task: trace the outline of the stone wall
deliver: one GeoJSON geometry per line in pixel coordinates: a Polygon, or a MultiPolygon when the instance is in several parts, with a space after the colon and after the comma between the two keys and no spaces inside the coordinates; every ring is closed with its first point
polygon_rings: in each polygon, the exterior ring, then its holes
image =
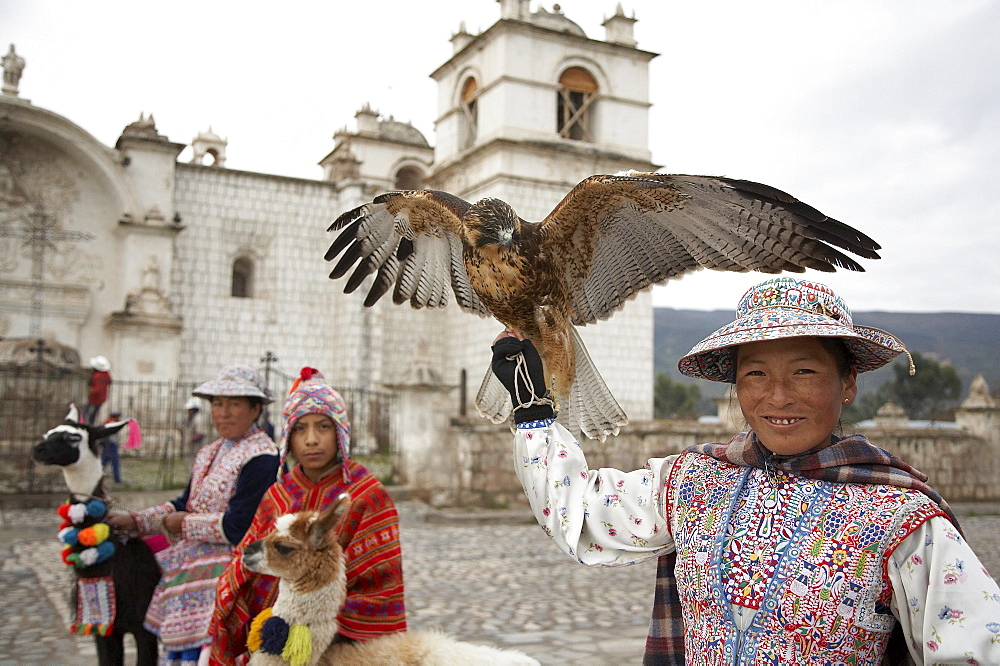
{"type": "MultiPolygon", "coordinates": [[[[528,506],[513,470],[512,435],[507,426],[492,424],[478,417],[451,420],[441,435],[427,440],[421,455],[404,458],[406,485],[434,505],[487,507],[528,506]],[[431,469],[418,470],[426,462],[431,469]]],[[[1000,501],[1000,486],[997,482],[1000,465],[996,444],[965,430],[943,429],[895,429],[873,428],[864,432],[875,444],[889,450],[928,475],[930,484],[950,502],[1000,501]]],[[[591,468],[610,467],[631,471],[643,466],[648,459],[678,453],[692,444],[728,440],[734,432],[725,426],[662,420],[633,422],[619,436],[602,443],[591,440],[582,441],[591,468]]]]}
{"type": "Polygon", "coordinates": [[[882,429],[865,433],[878,445],[890,451],[928,475],[928,481],[948,502],[995,500],[1000,499],[1000,486],[997,482],[1000,477],[1000,464],[997,447],[985,439],[964,430],[926,429],[882,429]]]}

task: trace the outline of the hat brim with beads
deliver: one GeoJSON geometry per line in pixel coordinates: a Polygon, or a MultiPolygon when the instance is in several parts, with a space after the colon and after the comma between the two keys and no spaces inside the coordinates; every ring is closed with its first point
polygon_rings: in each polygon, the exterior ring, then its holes
{"type": "Polygon", "coordinates": [[[714,381],[733,383],[735,379],[733,351],[740,344],[797,337],[822,337],[841,338],[849,349],[851,366],[859,372],[875,370],[891,362],[902,353],[909,355],[904,344],[895,336],[879,329],[855,325],[850,311],[845,302],[828,287],[819,283],[791,278],[778,278],[758,284],[743,295],[737,308],[737,318],[697,343],[678,363],[678,369],[684,375],[714,381]]]}

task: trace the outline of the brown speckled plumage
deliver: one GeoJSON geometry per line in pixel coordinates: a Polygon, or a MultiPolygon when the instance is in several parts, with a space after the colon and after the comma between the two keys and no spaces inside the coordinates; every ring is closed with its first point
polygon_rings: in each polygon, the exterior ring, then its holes
{"type": "MultiPolygon", "coordinates": [[[[591,176],[574,187],[541,223],[524,222],[504,201],[488,198],[472,204],[447,193],[429,190],[390,192],[340,216],[328,230],[340,232],[325,257],[329,261],[344,253],[329,276],[338,279],[357,263],[344,291],[353,292],[374,272],[365,303],[369,307],[391,289],[394,303],[409,301],[414,308],[445,306],[452,292],[461,308],[482,316],[492,315],[507,327],[520,330],[537,344],[551,385],[588,436],[602,439],[628,421],[590,360],[573,327],[605,320],[643,289],[701,268],[729,271],[801,272],[807,268],[833,272],[837,267],[860,271],[864,268],[836,248],[877,260],[879,245],[865,235],[770,186],[729,178],[642,173],[591,176]]],[[[504,420],[511,409],[505,393],[488,372],[476,404],[493,420],[504,420]]]]}

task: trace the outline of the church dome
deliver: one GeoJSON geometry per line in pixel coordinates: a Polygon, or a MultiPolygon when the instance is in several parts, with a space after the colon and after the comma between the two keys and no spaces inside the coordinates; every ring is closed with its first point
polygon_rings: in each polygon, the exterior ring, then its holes
{"type": "Polygon", "coordinates": [[[577,24],[565,16],[561,11],[560,5],[555,4],[551,13],[540,6],[537,12],[531,13],[531,23],[540,27],[559,32],[564,32],[582,37],[586,37],[584,30],[577,24]]]}
{"type": "Polygon", "coordinates": [[[379,139],[424,147],[430,146],[422,133],[410,124],[394,120],[391,118],[379,122],[379,139]]]}
{"type": "Polygon", "coordinates": [[[200,139],[205,141],[214,142],[222,142],[223,140],[219,135],[214,132],[210,126],[207,131],[202,131],[197,135],[196,139],[200,139]]]}

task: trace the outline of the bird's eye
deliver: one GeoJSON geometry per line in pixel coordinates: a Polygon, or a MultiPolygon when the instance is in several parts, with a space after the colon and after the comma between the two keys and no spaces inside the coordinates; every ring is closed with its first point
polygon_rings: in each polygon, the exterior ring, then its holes
{"type": "Polygon", "coordinates": [[[287,555],[297,549],[289,545],[281,544],[276,544],[274,547],[277,552],[282,555],[287,555]]]}

